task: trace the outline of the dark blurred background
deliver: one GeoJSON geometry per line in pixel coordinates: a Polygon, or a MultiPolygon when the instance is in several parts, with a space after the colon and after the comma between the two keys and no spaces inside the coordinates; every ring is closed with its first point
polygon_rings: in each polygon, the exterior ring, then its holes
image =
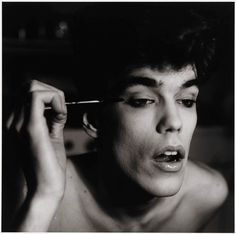
{"type": "MultiPolygon", "coordinates": [[[[82,13],[89,6],[107,3],[77,2],[17,2],[2,2],[2,42],[3,84],[2,88],[3,102],[3,126],[14,102],[15,95],[24,81],[31,79],[37,79],[53,85],[65,91],[67,101],[75,100],[78,91],[75,84],[76,78],[83,82],[83,78],[78,76],[79,68],[75,61],[73,46],[70,40],[73,19],[73,15],[82,13]]],[[[201,88],[198,106],[198,126],[194,135],[190,155],[192,159],[200,160],[221,171],[227,180],[230,190],[230,194],[224,206],[205,231],[234,232],[234,2],[215,2],[203,3],[165,3],[166,4],[189,4],[201,10],[204,14],[214,16],[220,23],[217,30],[218,37],[217,52],[217,66],[212,73],[208,83],[201,88]]],[[[76,108],[71,108],[68,118],[68,122],[65,131],[65,143],[68,156],[89,151],[92,146],[92,142],[81,129],[80,114],[76,108]]],[[[3,138],[3,144],[9,144],[3,138]]],[[[134,5],[140,3],[128,3],[134,5]]],[[[111,4],[122,4],[115,2],[111,4]]]]}

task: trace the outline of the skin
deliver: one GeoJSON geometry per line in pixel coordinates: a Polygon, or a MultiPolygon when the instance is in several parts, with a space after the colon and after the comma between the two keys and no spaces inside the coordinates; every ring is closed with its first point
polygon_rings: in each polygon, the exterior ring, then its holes
{"type": "Polygon", "coordinates": [[[111,115],[107,118],[108,115],[104,114],[104,126],[102,126],[102,142],[106,143],[103,147],[106,151],[105,155],[111,155],[124,173],[149,193],[158,196],[168,196],[173,195],[179,191],[183,180],[185,165],[187,161],[188,153],[191,140],[197,121],[196,107],[195,103],[197,98],[198,92],[197,86],[192,86],[188,88],[183,88],[182,85],[190,80],[196,79],[194,72],[190,66],[181,71],[177,72],[169,71],[161,72],[146,67],[133,70],[130,75],[132,77],[147,77],[155,81],[158,86],[150,87],[143,85],[133,85],[125,90],[121,95],[127,101],[119,103],[111,107],[111,115]],[[185,151],[185,156],[182,169],[176,173],[165,173],[153,163],[152,157],[167,146],[182,146],[185,151]],[[136,105],[134,100],[138,99],[136,105]]]}
{"type": "Polygon", "coordinates": [[[215,212],[227,197],[227,186],[225,181],[219,173],[205,165],[187,160],[191,139],[197,120],[196,107],[195,103],[198,93],[197,85],[185,86],[188,81],[196,80],[195,73],[190,65],[178,71],[174,71],[169,68],[163,71],[146,67],[136,68],[129,73],[130,78],[149,78],[158,85],[130,84],[118,94],[124,101],[107,105],[102,110],[99,116],[91,116],[88,112],[84,117],[84,124],[86,131],[100,142],[99,153],[75,157],[66,160],[63,142],[63,129],[66,118],[66,110],[62,93],[54,88],[36,81],[31,84],[32,106],[29,118],[22,119],[13,114],[8,123],[9,128],[15,127],[19,135],[26,132],[30,139],[31,159],[34,163],[33,173],[37,182],[33,189],[28,186],[29,191],[18,214],[20,218],[16,218],[16,231],[154,231],[194,231],[199,230],[215,212]],[[184,157],[178,170],[173,172],[162,170],[153,160],[153,156],[162,151],[163,147],[180,145],[184,151],[184,157]],[[52,130],[48,132],[43,115],[44,103],[49,103],[55,111],[55,117],[52,122],[52,130]]]}

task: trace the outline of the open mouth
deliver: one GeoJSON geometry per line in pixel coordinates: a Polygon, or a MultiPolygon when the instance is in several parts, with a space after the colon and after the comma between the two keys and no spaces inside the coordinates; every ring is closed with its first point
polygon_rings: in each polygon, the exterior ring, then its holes
{"type": "Polygon", "coordinates": [[[169,146],[164,148],[156,154],[155,153],[154,160],[157,162],[178,162],[184,159],[185,153],[185,151],[183,147],[182,146],[172,147],[174,146],[169,146]]]}
{"type": "Polygon", "coordinates": [[[160,154],[155,157],[155,161],[160,162],[178,162],[184,158],[183,155],[179,154],[181,153],[177,151],[165,151],[165,152],[160,154]]]}
{"type": "Polygon", "coordinates": [[[183,160],[185,157],[185,151],[183,147],[181,146],[168,146],[166,147],[165,147],[155,154],[153,158],[156,166],[165,172],[176,172],[180,171],[183,166],[184,162],[183,160]]]}

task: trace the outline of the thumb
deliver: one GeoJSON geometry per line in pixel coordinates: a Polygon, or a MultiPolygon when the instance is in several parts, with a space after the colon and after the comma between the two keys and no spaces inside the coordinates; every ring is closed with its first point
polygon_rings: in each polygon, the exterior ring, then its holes
{"type": "Polygon", "coordinates": [[[63,132],[64,128],[67,118],[67,114],[65,113],[58,113],[53,117],[51,125],[50,134],[51,138],[57,139],[59,140],[63,140],[63,132]]]}

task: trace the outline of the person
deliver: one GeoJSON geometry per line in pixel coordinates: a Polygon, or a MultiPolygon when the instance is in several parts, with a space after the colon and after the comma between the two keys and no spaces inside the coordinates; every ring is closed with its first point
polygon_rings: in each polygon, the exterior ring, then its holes
{"type": "Polygon", "coordinates": [[[67,158],[64,145],[63,130],[67,117],[67,109],[63,91],[37,80],[31,80],[22,102],[10,116],[7,122],[7,129],[14,130],[21,143],[23,151],[19,154],[26,182],[22,187],[22,199],[15,213],[13,223],[10,229],[16,231],[42,231],[117,232],[199,232],[224,202],[228,192],[227,183],[221,174],[203,163],[188,159],[191,140],[197,122],[196,103],[200,85],[209,76],[210,66],[214,56],[215,39],[211,24],[201,15],[181,5],[169,5],[127,4],[121,7],[103,6],[85,12],[74,36],[77,43],[79,70],[78,87],[83,77],[87,88],[85,92],[81,87],[81,96],[85,95],[91,99],[98,98],[102,103],[89,105],[84,114],[82,120],[84,129],[96,142],[96,150],[90,153],[67,158]],[[53,114],[49,122],[45,116],[45,108],[49,105],[53,114]]]}

